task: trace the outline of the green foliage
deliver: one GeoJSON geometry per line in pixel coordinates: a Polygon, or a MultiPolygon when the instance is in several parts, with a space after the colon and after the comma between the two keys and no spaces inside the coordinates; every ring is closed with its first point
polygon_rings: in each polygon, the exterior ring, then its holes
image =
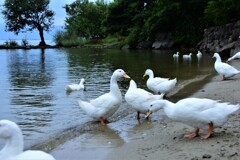
{"type": "Polygon", "coordinates": [[[54,36],[54,41],[56,44],[56,45],[60,46],[69,47],[73,47],[80,46],[86,43],[86,39],[85,41],[84,38],[79,38],[75,35],[65,31],[60,31],[60,30],[56,32],[54,36]]]}
{"type": "Polygon", "coordinates": [[[110,35],[106,37],[106,38],[102,40],[102,44],[109,47],[119,47],[121,48],[124,44],[125,37],[121,36],[117,34],[113,35],[110,35]]]}
{"type": "Polygon", "coordinates": [[[109,36],[104,39],[104,43],[106,43],[110,44],[118,42],[118,38],[113,36],[109,36]]]}
{"type": "Polygon", "coordinates": [[[154,41],[157,37],[158,33],[162,33],[167,32],[171,33],[174,37],[177,44],[185,43],[188,46],[195,45],[200,39],[204,29],[205,24],[201,21],[203,20],[204,9],[207,5],[206,0],[190,0],[186,1],[178,0],[135,0],[127,1],[121,0],[117,0],[109,5],[107,18],[104,24],[106,24],[106,30],[108,34],[118,33],[124,36],[127,36],[126,42],[133,48],[141,41],[147,40],[150,41],[154,41]]]}
{"type": "Polygon", "coordinates": [[[144,1],[142,0],[133,0],[129,1],[123,0],[117,0],[115,1],[109,5],[108,10],[107,16],[104,22],[104,24],[106,28],[106,32],[109,34],[115,34],[117,33],[123,36],[127,36],[132,26],[136,25],[140,25],[143,23],[138,23],[143,21],[143,19],[141,19],[141,12],[143,11],[144,7],[144,1]]]}
{"type": "Polygon", "coordinates": [[[140,27],[137,27],[130,29],[130,33],[127,38],[126,41],[127,45],[128,43],[131,48],[135,48],[140,41],[139,38],[141,37],[139,35],[141,31],[141,28],[140,27]]]}
{"type": "Polygon", "coordinates": [[[3,3],[4,10],[3,8],[2,13],[4,16],[5,21],[6,25],[6,30],[14,33],[17,34],[20,32],[31,31],[35,29],[37,29],[39,32],[42,44],[45,44],[44,39],[43,31],[49,31],[53,23],[54,17],[53,19],[54,13],[52,10],[49,10],[49,0],[30,0],[26,1],[20,0],[5,0],[4,5],[3,3]]]}
{"type": "Polygon", "coordinates": [[[232,22],[234,22],[240,19],[240,1],[238,0],[212,0],[208,2],[208,5],[204,11],[206,20],[207,20],[210,25],[220,25],[232,22]]]}
{"type": "Polygon", "coordinates": [[[74,39],[83,39],[81,38],[89,39],[89,44],[120,43],[126,43],[130,45],[130,47],[134,48],[142,41],[154,41],[162,37],[157,37],[163,33],[171,33],[175,42],[175,47],[194,47],[201,39],[205,28],[211,25],[218,25],[236,21],[240,19],[240,0],[115,0],[109,4],[105,4],[103,0],[99,0],[94,3],[87,0],[77,0],[71,4],[65,6],[67,14],[66,23],[66,27],[68,35],[75,35],[72,37],[82,37],[74,39]],[[99,39],[107,37],[106,40],[99,40],[99,39]],[[120,39],[115,37],[122,37],[120,39]]]}
{"type": "Polygon", "coordinates": [[[13,40],[8,40],[10,41],[5,41],[4,43],[5,47],[8,47],[13,48],[18,46],[18,45],[17,41],[13,40]]]}
{"type": "Polygon", "coordinates": [[[25,39],[22,39],[21,45],[25,47],[29,46],[29,42],[25,39]]]}
{"type": "Polygon", "coordinates": [[[90,2],[87,0],[78,0],[70,4],[65,6],[66,12],[67,12],[66,25],[67,23],[66,28],[68,32],[76,34],[80,37],[83,37],[87,39],[92,38],[101,38],[105,37],[105,35],[102,24],[103,20],[105,19],[107,7],[103,0],[99,1],[101,0],[96,1],[96,3],[90,2]]]}

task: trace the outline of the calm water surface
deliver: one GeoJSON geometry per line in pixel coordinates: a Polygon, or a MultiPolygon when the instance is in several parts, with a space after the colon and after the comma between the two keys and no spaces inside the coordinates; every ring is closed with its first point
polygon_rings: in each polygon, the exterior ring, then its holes
{"type": "MultiPolygon", "coordinates": [[[[1,70],[0,83],[0,96],[1,102],[0,119],[8,119],[17,122],[23,130],[25,142],[25,146],[29,147],[49,137],[45,135],[53,135],[73,126],[86,123],[92,120],[81,111],[77,102],[78,99],[89,100],[109,91],[109,82],[112,72],[116,69],[121,68],[125,70],[130,77],[136,81],[139,87],[146,89],[146,82],[147,78],[143,79],[142,76],[147,68],[151,68],[157,76],[174,78],[177,77],[179,86],[195,78],[208,74],[212,74],[214,61],[209,55],[204,55],[201,59],[197,59],[195,51],[190,62],[183,60],[181,56],[176,61],[172,56],[176,51],[135,51],[113,50],[83,49],[51,49],[41,50],[36,49],[32,50],[0,50],[0,66],[1,70]],[[81,78],[85,78],[87,91],[80,91],[69,93],[65,93],[65,85],[72,83],[79,83],[81,78]]],[[[129,80],[122,80],[119,84],[121,90],[124,96],[129,84],[129,80]]],[[[4,143],[0,139],[0,149],[4,143]]],[[[180,54],[188,54],[188,52],[180,52],[180,54]]],[[[127,106],[124,100],[123,105],[127,106]]]]}

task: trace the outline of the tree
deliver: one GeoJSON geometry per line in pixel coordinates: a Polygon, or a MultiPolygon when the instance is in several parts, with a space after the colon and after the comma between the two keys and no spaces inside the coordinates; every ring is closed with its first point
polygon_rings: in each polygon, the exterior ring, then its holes
{"type": "Polygon", "coordinates": [[[66,23],[66,27],[67,31],[78,36],[83,37],[87,39],[92,38],[102,38],[105,36],[102,25],[102,21],[105,19],[107,7],[103,0],[99,0],[94,3],[87,0],[77,0],[71,4],[65,6],[65,9],[68,17],[67,17],[65,21],[66,23]]]}
{"type": "Polygon", "coordinates": [[[238,0],[209,0],[208,3],[207,7],[206,7],[204,12],[205,16],[205,18],[211,26],[212,25],[221,25],[238,21],[240,18],[240,11],[239,13],[240,7],[240,1],[238,0]]]}
{"type": "Polygon", "coordinates": [[[53,23],[54,18],[53,17],[55,13],[51,10],[49,10],[49,0],[27,0],[29,1],[21,0],[5,0],[4,4],[3,5],[4,8],[2,12],[3,13],[6,25],[6,30],[14,33],[17,34],[20,32],[33,31],[31,30],[38,29],[41,40],[39,45],[46,45],[44,38],[44,31],[48,31],[50,30],[53,23]]]}

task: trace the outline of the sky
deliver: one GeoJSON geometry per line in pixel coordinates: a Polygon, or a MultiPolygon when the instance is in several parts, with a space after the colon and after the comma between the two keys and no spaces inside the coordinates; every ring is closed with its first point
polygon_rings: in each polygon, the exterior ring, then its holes
{"type": "MultiPolygon", "coordinates": [[[[70,4],[74,2],[76,0],[50,0],[49,9],[53,10],[55,12],[54,21],[54,25],[56,26],[51,32],[45,33],[44,34],[45,39],[53,39],[53,35],[55,34],[57,30],[59,30],[64,27],[66,15],[65,9],[63,8],[66,4],[70,4]],[[62,27],[60,27],[61,25],[62,27]]],[[[2,6],[3,5],[5,0],[0,0],[0,40],[13,40],[32,39],[30,40],[36,39],[40,39],[37,30],[33,31],[34,32],[21,33],[18,35],[13,34],[15,33],[9,32],[5,32],[4,27],[5,29],[4,18],[3,20],[3,15],[1,14],[2,6]]],[[[112,0],[105,0],[105,2],[110,2],[114,0],[112,0]]],[[[91,2],[95,2],[97,0],[88,0],[91,2]]]]}
{"type": "MultiPolygon", "coordinates": [[[[66,13],[64,8],[62,7],[66,5],[64,4],[69,4],[75,1],[76,0],[50,0],[49,8],[55,12],[55,25],[64,25],[64,20],[66,16],[66,13]]],[[[3,15],[1,13],[0,16],[0,23],[4,23],[3,15]]],[[[2,10],[2,5],[4,4],[4,0],[0,0],[0,5],[2,10]]]]}
{"type": "MultiPolygon", "coordinates": [[[[70,4],[76,0],[50,0],[49,8],[55,12],[54,21],[54,25],[60,26],[64,26],[64,21],[66,17],[66,13],[64,8],[62,7],[66,4],[70,4]]],[[[11,39],[15,39],[15,36],[13,33],[9,32],[8,31],[6,35],[6,33],[3,28],[4,27],[0,27],[0,35],[4,36],[5,37],[0,37],[0,39],[7,39],[5,40],[11,39]],[[1,34],[4,32],[5,32],[5,34],[1,34]]],[[[0,13],[0,25],[5,26],[4,23],[3,15],[0,13]]],[[[29,36],[26,36],[26,34],[28,35],[32,33],[27,33],[25,34],[19,34],[16,38],[21,38],[23,36],[27,37],[27,40],[29,36]]],[[[2,5],[4,4],[4,0],[0,0],[0,11],[2,10],[2,5]]],[[[32,38],[35,39],[35,38],[36,37],[32,38]]]]}

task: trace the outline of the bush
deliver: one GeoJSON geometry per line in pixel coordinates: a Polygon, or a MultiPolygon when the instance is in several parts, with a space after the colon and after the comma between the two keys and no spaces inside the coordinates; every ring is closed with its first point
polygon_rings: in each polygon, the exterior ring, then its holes
{"type": "Polygon", "coordinates": [[[82,38],[77,37],[76,35],[70,34],[68,32],[64,31],[57,31],[53,38],[55,43],[56,43],[56,45],[60,46],[69,47],[80,46],[86,43],[86,40],[82,38]]]}
{"type": "Polygon", "coordinates": [[[18,45],[17,41],[13,40],[8,40],[10,41],[5,41],[4,44],[6,47],[17,47],[18,45]]]}
{"type": "Polygon", "coordinates": [[[25,39],[22,39],[21,45],[25,47],[29,46],[29,42],[25,39]]]}

